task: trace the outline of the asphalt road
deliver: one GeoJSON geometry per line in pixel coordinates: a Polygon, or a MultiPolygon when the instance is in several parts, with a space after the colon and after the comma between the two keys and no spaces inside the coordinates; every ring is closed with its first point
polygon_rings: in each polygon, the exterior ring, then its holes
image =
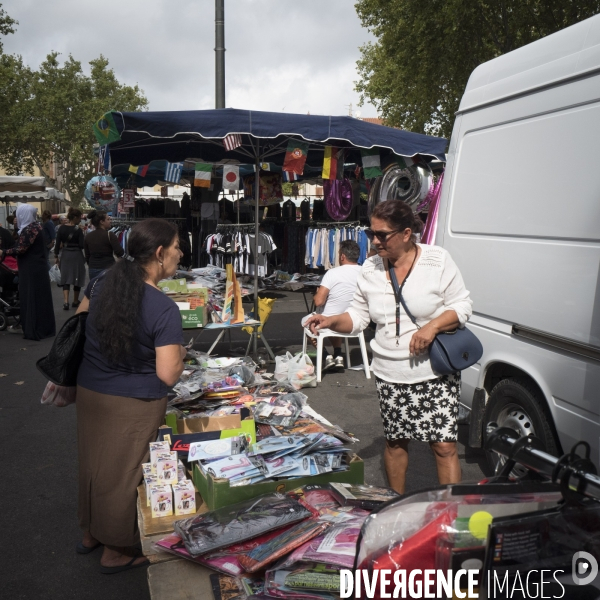
{"type": "MultiPolygon", "coordinates": [[[[4,508],[1,512],[2,542],[0,546],[0,588],[3,599],[97,600],[101,598],[112,599],[145,600],[149,598],[145,568],[112,576],[99,574],[100,550],[85,556],[75,554],[75,545],[80,536],[77,523],[77,481],[76,416],[74,407],[58,408],[42,406],[39,401],[46,382],[35,368],[35,362],[48,353],[52,340],[34,342],[0,331],[0,419],[3,434],[0,439],[0,450],[6,474],[1,485],[4,508]]],[[[319,387],[305,390],[312,407],[331,421],[354,433],[361,440],[354,448],[365,462],[365,477],[367,484],[386,485],[382,456],[384,441],[377,403],[374,380],[366,380],[363,371],[347,371],[343,374],[325,374],[319,387]]],[[[306,312],[302,294],[280,294],[264,333],[276,353],[300,349],[302,338],[300,319],[306,312]]],[[[411,442],[407,492],[430,487],[437,484],[434,460],[427,443],[411,442]]],[[[483,454],[459,445],[464,481],[476,481],[482,477],[483,454]]],[[[217,346],[216,354],[225,355],[245,349],[248,335],[238,331],[217,346]]],[[[54,305],[58,329],[74,311],[62,311],[62,291],[53,285],[54,305]]],[[[206,351],[216,334],[207,331],[200,335],[194,348],[206,351]]],[[[359,347],[353,347],[352,356],[353,364],[360,364],[359,347]]],[[[460,426],[459,441],[467,438],[466,426],[460,426]]]]}

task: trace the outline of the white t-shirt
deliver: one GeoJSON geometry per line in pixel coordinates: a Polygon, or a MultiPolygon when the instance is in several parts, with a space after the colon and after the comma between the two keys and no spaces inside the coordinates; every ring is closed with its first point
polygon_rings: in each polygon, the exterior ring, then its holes
{"type": "Polygon", "coordinates": [[[345,313],[351,303],[357,288],[357,283],[358,277],[361,271],[361,266],[357,265],[344,265],[339,267],[328,270],[324,276],[321,285],[329,290],[329,293],[322,314],[325,316],[330,316],[345,313]]]}

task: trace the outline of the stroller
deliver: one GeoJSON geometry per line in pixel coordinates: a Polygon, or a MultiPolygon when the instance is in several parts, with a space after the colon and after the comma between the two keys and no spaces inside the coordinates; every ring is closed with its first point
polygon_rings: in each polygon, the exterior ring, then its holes
{"type": "Polygon", "coordinates": [[[8,319],[13,318],[18,325],[20,318],[20,312],[18,286],[18,270],[16,258],[6,257],[5,261],[0,264],[0,331],[6,330],[8,323],[8,319]]]}

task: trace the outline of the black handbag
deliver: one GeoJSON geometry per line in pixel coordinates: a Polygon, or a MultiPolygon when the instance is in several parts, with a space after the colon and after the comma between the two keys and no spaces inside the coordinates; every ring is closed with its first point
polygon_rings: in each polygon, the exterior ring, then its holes
{"type": "MultiPolygon", "coordinates": [[[[36,367],[48,380],[57,385],[70,387],[77,386],[77,374],[82,360],[84,346],[86,338],[85,331],[88,312],[86,311],[74,315],[67,320],[55,338],[49,354],[36,362],[36,367]]],[[[102,277],[98,277],[94,283],[90,295],[91,300],[96,283],[102,277]]]]}
{"type": "MultiPolygon", "coordinates": [[[[437,334],[428,349],[432,370],[439,375],[449,375],[463,370],[475,364],[481,357],[483,353],[483,348],[481,342],[467,327],[437,334]]],[[[393,268],[389,268],[390,277],[397,303],[397,325],[399,329],[399,303],[403,307],[407,315],[419,330],[421,328],[407,306],[402,295],[402,289],[408,276],[404,279],[402,286],[398,286],[397,279],[393,268]]]]}

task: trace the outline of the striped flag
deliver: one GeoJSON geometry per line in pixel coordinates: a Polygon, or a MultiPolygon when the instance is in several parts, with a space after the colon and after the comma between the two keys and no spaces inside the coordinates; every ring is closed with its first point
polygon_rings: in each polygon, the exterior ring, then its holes
{"type": "Polygon", "coordinates": [[[240,134],[229,134],[224,138],[223,143],[226,151],[231,151],[241,146],[242,144],[242,139],[240,134]]]}
{"type": "Polygon", "coordinates": [[[183,167],[183,162],[175,163],[171,163],[167,162],[165,170],[165,181],[170,183],[179,184],[182,175],[183,167]]]}
{"type": "Polygon", "coordinates": [[[212,172],[212,164],[204,163],[195,163],[195,172],[194,185],[195,187],[210,188],[212,172]]]}
{"type": "Polygon", "coordinates": [[[363,171],[365,179],[369,179],[378,177],[382,175],[381,164],[380,160],[379,149],[361,149],[363,171]]]}
{"type": "Polygon", "coordinates": [[[344,157],[344,151],[345,150],[330,146],[326,146],[324,150],[324,160],[322,174],[322,179],[327,180],[343,179],[344,157]]]}
{"type": "Polygon", "coordinates": [[[130,165],[129,170],[129,172],[139,175],[142,177],[145,177],[147,173],[149,166],[149,165],[138,166],[130,165]]]}
{"type": "Polygon", "coordinates": [[[297,181],[299,180],[299,176],[295,173],[290,171],[283,171],[283,178],[285,182],[297,181]]]}
{"type": "Polygon", "coordinates": [[[398,163],[401,168],[405,168],[410,167],[414,165],[416,161],[412,158],[410,157],[400,156],[396,159],[398,163]]]}
{"type": "Polygon", "coordinates": [[[104,172],[110,173],[111,169],[111,160],[109,147],[108,143],[104,145],[100,146],[99,150],[97,172],[100,174],[104,172]]]}

